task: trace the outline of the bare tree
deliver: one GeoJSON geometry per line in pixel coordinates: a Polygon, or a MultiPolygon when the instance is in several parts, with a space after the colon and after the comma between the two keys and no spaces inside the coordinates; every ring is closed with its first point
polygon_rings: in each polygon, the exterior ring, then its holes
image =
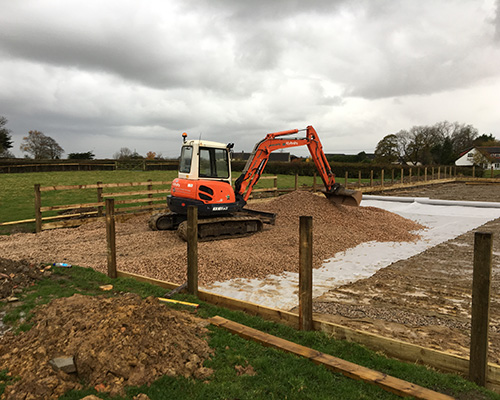
{"type": "Polygon", "coordinates": [[[28,136],[24,137],[22,142],[20,148],[23,152],[30,154],[34,159],[59,159],[64,151],[62,147],[52,138],[38,131],[34,130],[33,131],[29,131],[28,136]]]}

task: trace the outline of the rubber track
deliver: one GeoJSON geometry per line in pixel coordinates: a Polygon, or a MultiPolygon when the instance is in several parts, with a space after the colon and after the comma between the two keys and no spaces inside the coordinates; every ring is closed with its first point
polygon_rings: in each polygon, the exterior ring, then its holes
{"type": "MultiPolygon", "coordinates": [[[[222,217],[218,218],[198,219],[198,241],[209,241],[243,237],[249,236],[255,233],[262,231],[263,227],[263,223],[259,218],[251,217],[222,217]],[[211,235],[209,236],[205,236],[203,227],[210,225],[220,225],[220,231],[221,233],[216,236],[211,235]],[[240,228],[234,229],[235,233],[222,233],[228,228],[223,226],[225,222],[241,222],[240,228]],[[236,233],[240,231],[242,226],[247,226],[250,224],[256,224],[257,230],[244,233],[236,233]]],[[[187,241],[187,221],[183,221],[179,226],[177,230],[178,235],[185,241],[187,241]]],[[[246,227],[243,231],[247,231],[246,227]]]]}

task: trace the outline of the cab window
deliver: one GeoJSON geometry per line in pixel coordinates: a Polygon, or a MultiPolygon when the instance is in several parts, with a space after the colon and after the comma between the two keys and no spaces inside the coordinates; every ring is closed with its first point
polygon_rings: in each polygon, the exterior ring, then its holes
{"type": "Polygon", "coordinates": [[[179,172],[184,173],[190,173],[192,156],[193,150],[192,146],[183,146],[181,152],[181,154],[179,166],[179,172]]]}
{"type": "Polygon", "coordinates": [[[229,176],[228,154],[226,149],[206,148],[200,148],[200,149],[199,177],[222,178],[228,178],[229,176]]]}

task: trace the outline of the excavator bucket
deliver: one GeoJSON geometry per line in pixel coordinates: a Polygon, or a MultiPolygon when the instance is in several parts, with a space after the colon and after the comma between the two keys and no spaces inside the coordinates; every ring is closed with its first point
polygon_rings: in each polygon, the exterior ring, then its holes
{"type": "Polygon", "coordinates": [[[348,189],[342,186],[338,186],[332,191],[323,191],[324,195],[333,203],[339,205],[355,206],[355,207],[359,206],[362,199],[362,192],[348,189]]]}

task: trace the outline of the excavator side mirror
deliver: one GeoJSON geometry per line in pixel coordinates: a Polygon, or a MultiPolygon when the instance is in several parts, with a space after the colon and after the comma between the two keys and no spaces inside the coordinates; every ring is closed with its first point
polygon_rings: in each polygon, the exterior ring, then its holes
{"type": "Polygon", "coordinates": [[[234,147],[234,143],[228,143],[226,147],[228,147],[226,148],[230,150],[234,147]]]}

